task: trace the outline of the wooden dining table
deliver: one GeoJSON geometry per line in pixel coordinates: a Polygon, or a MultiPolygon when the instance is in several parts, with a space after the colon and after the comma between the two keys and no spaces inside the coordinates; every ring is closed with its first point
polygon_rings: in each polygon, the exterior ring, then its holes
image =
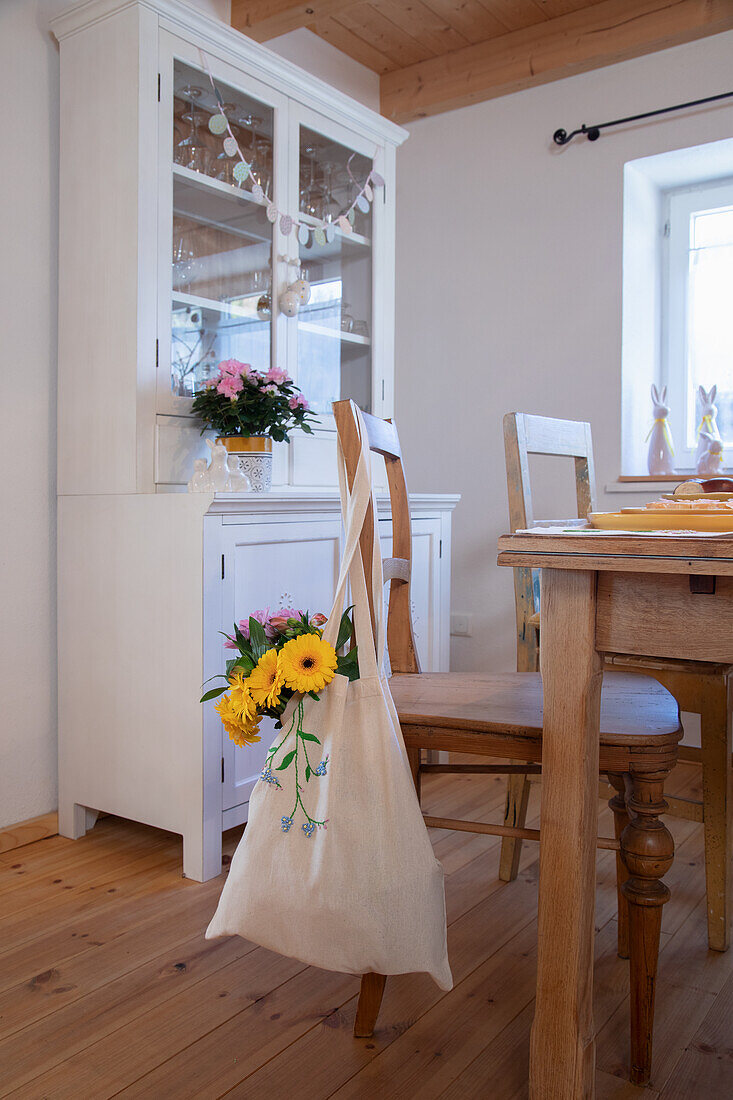
{"type": "MultiPolygon", "coordinates": [[[[540,661],[544,690],[537,992],[530,1048],[530,1100],[573,1100],[595,1096],[595,1034],[592,1008],[600,701],[603,659],[632,656],[733,665],[733,534],[712,536],[689,533],[624,534],[541,527],[499,538],[498,565],[540,569],[542,636],[540,661]]],[[[729,751],[727,755],[728,814],[732,806],[729,751]]]]}

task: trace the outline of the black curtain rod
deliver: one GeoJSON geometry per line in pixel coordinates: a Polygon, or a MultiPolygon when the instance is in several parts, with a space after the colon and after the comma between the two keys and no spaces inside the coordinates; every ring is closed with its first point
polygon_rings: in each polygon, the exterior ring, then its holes
{"type": "Polygon", "coordinates": [[[615,120],[591,126],[582,125],[568,134],[565,129],[560,128],[554,132],[553,137],[555,144],[562,146],[567,144],[576,136],[585,134],[589,141],[596,141],[600,136],[600,131],[606,128],[665,114],[676,111],[710,103],[733,97],[733,91],[700,99],[615,120]]]}

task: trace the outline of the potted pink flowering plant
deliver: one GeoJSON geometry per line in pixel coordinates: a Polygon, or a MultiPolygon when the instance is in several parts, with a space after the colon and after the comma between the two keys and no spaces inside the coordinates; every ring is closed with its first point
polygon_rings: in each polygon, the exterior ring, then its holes
{"type": "Polygon", "coordinates": [[[217,430],[218,438],[247,477],[254,491],[267,491],[271,487],[272,467],[272,441],[287,441],[291,430],[299,428],[308,433],[312,432],[310,421],[317,422],[309,410],[308,402],[286,372],[276,367],[270,368],[266,373],[258,372],[249,365],[233,359],[219,363],[216,374],[209,378],[204,388],[194,396],[192,410],[203,422],[202,432],[208,429],[217,430]]]}

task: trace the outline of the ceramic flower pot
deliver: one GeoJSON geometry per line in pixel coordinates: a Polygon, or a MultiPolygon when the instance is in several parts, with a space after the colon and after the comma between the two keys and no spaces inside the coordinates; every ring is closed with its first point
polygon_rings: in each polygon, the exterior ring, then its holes
{"type": "Polygon", "coordinates": [[[265,436],[233,436],[229,437],[218,437],[217,441],[225,446],[228,453],[228,462],[230,469],[238,469],[248,477],[252,492],[270,492],[272,484],[272,438],[265,436]]]}

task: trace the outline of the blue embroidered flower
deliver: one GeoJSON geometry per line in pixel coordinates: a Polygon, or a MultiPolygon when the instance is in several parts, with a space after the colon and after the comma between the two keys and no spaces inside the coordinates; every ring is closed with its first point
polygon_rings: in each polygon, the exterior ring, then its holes
{"type": "Polygon", "coordinates": [[[283,832],[288,833],[293,823],[292,817],[286,816],[281,817],[281,828],[283,832]]]}
{"type": "Polygon", "coordinates": [[[302,825],[302,829],[304,833],[307,837],[311,836],[315,830],[316,826],[312,821],[308,821],[302,825]]]}
{"type": "Polygon", "coordinates": [[[260,776],[261,780],[280,789],[282,789],[279,781],[272,774],[271,767],[265,766],[260,776]]]}
{"type": "Polygon", "coordinates": [[[325,776],[327,773],[326,769],[329,759],[328,754],[318,765],[314,770],[313,774],[317,776],[325,776]]]}

